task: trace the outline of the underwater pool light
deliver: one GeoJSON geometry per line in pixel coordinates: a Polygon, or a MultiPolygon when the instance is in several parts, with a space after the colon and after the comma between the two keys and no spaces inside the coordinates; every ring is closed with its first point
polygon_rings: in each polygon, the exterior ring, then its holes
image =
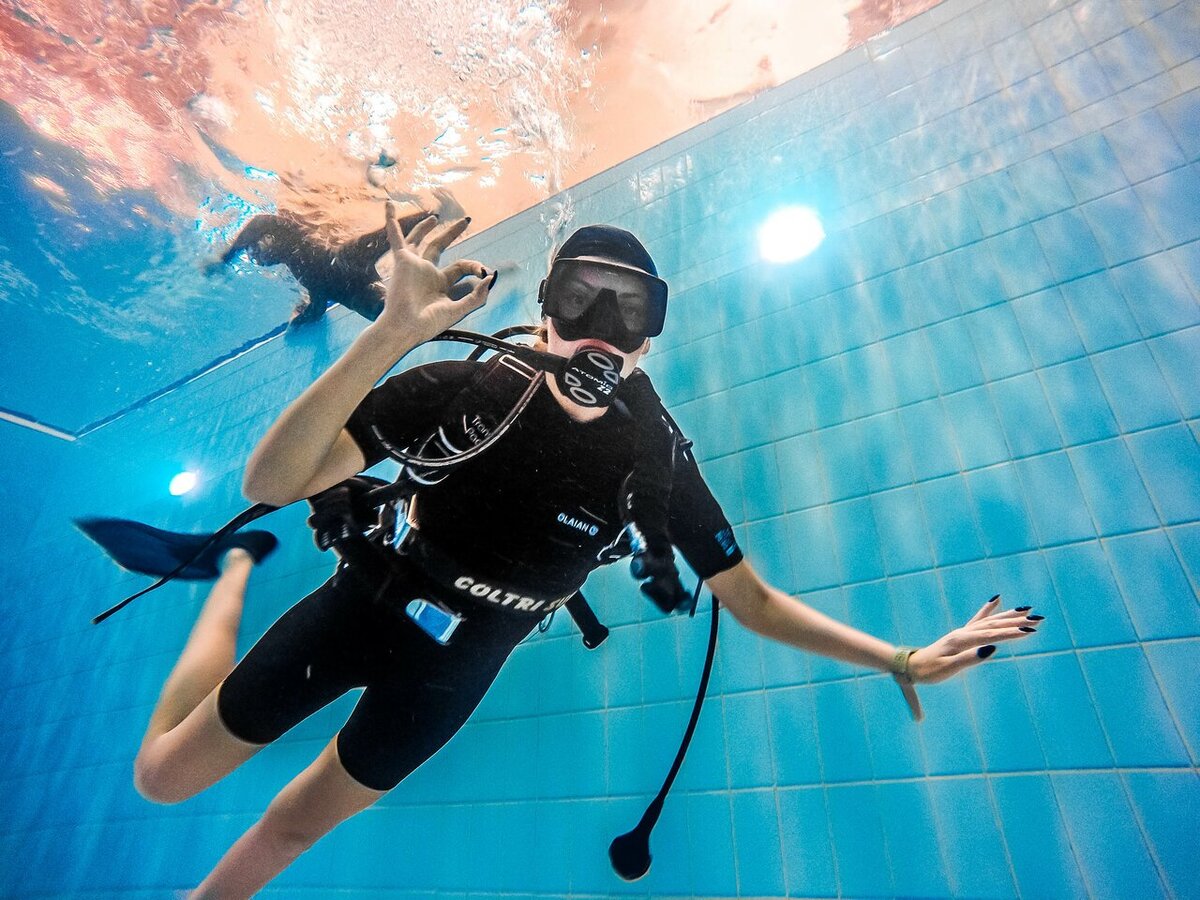
{"type": "Polygon", "coordinates": [[[186,470],[179,473],[172,478],[169,484],[169,491],[172,496],[180,496],[189,492],[196,486],[198,480],[198,476],[196,472],[186,470]]]}
{"type": "Polygon", "coordinates": [[[812,253],[824,240],[825,232],[819,217],[813,209],[803,206],[790,206],[775,210],[758,229],[759,255],[768,262],[783,263],[795,261],[812,253]]]}

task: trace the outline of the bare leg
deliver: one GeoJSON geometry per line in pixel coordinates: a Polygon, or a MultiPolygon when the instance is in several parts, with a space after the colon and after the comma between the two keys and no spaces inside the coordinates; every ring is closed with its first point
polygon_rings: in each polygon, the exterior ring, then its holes
{"type": "Polygon", "coordinates": [[[255,753],[260,747],[238,740],[226,730],[216,713],[216,692],[220,683],[233,669],[246,585],[254,563],[246,551],[234,548],[224,557],[222,574],[214,584],[181,655],[165,683],[135,761],[135,783],[146,798],[162,802],[178,802],[206,787],[255,753]]]}
{"type": "Polygon", "coordinates": [[[299,775],[274,799],[261,819],[239,838],[192,895],[193,900],[222,900],[250,897],[340,822],[371,805],[386,793],[368,788],[355,781],[344,769],[337,754],[335,737],[306,770],[299,775]]]}

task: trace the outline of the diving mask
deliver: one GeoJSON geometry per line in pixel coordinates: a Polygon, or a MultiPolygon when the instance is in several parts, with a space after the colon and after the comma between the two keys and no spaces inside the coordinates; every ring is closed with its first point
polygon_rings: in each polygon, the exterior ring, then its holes
{"type": "Polygon", "coordinates": [[[591,258],[560,258],[555,261],[547,278],[542,282],[539,292],[544,314],[554,320],[557,332],[568,341],[594,338],[604,341],[625,352],[634,352],[648,338],[661,334],[665,319],[668,290],[666,282],[638,268],[616,262],[591,258]]]}

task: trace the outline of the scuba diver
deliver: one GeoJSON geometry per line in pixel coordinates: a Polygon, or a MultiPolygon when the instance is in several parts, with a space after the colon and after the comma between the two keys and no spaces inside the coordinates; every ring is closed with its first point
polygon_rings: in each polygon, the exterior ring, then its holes
{"type": "MultiPolygon", "coordinates": [[[[242,251],[258,266],[285,265],[302,288],[302,297],[292,312],[288,325],[297,326],[319,320],[331,303],[338,303],[373,321],[383,309],[385,289],[375,265],[389,250],[386,228],[381,228],[335,246],[330,246],[315,237],[311,228],[288,216],[264,213],[253,216],[243,227],[223,254],[205,268],[208,274],[216,274],[242,251]]],[[[461,218],[462,208],[448,191],[436,188],[433,192],[438,202],[434,215],[447,220],[461,218]]],[[[421,210],[398,219],[401,232],[407,234],[416,224],[429,216],[431,212],[421,210]]],[[[463,286],[456,284],[451,297],[459,300],[465,292],[463,286]]]]}
{"type": "Polygon", "coordinates": [[[224,568],[160,697],[135,761],[135,786],[154,802],[179,803],[215,783],[306,717],[354,687],[366,687],[345,726],[229,849],[192,897],[250,897],[338,823],[375,803],[445,744],[469,718],[515,647],[554,610],[569,605],[591,570],[630,552],[644,593],[667,612],[689,607],[673,563],[673,546],[712,592],[714,628],[718,597],[739,624],[775,641],[894,675],[909,697],[913,684],[942,681],[989,657],[1000,641],[1027,638],[1040,620],[1025,607],[1001,612],[995,596],[968,622],[923,648],[899,648],[827,616],[766,583],[746,560],[688,448],[637,365],[664,324],[668,292],[648,252],[630,232],[604,225],[579,228],[559,247],[539,292],[545,330],[537,350],[417,366],[375,385],[404,356],[485,304],[496,276],[477,261],[462,259],[439,269],[440,255],[467,227],[426,218],[405,234],[390,202],[384,225],[395,267],[380,313],[328,370],[285,409],[256,447],[244,472],[244,494],[268,510],[310,497],[318,546],[335,548],[340,560],[332,578],[281,616],[236,665],[235,645],[245,583],[256,556],[224,538],[205,551],[224,568]],[[357,475],[390,455],[404,462],[396,489],[357,475]],[[456,283],[468,287],[460,300],[450,296],[456,283]]]}

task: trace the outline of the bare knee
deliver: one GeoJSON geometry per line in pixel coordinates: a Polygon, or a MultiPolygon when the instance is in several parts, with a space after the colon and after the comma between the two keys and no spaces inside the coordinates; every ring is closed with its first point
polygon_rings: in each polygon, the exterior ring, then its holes
{"type": "Polygon", "coordinates": [[[289,809],[287,803],[280,803],[277,798],[267,809],[257,826],[263,839],[280,851],[296,856],[304,852],[330,831],[335,823],[329,824],[305,819],[296,815],[295,810],[289,809]]]}
{"type": "Polygon", "coordinates": [[[167,805],[176,804],[188,799],[195,794],[195,790],[186,789],[168,767],[154,761],[149,753],[142,751],[135,757],[133,779],[135,788],[142,797],[151,802],[167,805]]]}

